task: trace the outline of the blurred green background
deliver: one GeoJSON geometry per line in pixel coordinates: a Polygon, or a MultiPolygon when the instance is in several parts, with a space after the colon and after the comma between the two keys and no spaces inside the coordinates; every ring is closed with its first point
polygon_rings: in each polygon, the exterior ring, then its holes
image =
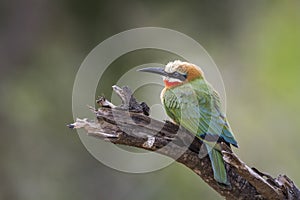
{"type": "MultiPolygon", "coordinates": [[[[227,95],[227,115],[240,146],[235,152],[249,165],[276,176],[282,173],[286,174],[300,186],[300,144],[300,121],[299,116],[300,86],[300,1],[259,0],[249,1],[230,0],[226,1],[193,1],[189,2],[177,1],[123,1],[25,0],[0,1],[0,89],[1,93],[0,116],[1,137],[0,142],[0,199],[21,199],[25,200],[44,199],[121,199],[136,200],[145,199],[222,199],[219,195],[211,189],[198,177],[177,162],[162,170],[146,174],[128,174],[116,171],[105,166],[93,158],[84,147],[75,131],[68,130],[65,125],[72,121],[72,88],[76,73],[85,56],[100,42],[113,35],[128,29],[147,26],[155,26],[173,29],[186,34],[198,41],[210,54],[218,66],[223,77],[227,95]]],[[[156,51],[152,53],[143,52],[138,56],[129,56],[114,63],[118,68],[107,72],[112,77],[118,77],[135,65],[150,62],[168,62],[163,52],[156,51]]],[[[106,81],[102,92],[109,97],[111,91],[112,81],[106,81]]]]}

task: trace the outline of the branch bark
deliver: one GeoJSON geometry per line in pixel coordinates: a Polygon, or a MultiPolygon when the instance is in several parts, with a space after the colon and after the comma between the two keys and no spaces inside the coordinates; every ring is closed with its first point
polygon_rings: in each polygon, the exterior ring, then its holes
{"type": "Polygon", "coordinates": [[[125,145],[144,149],[156,152],[174,159],[188,168],[203,179],[206,183],[226,199],[232,200],[237,199],[241,200],[246,199],[256,200],[261,199],[289,200],[300,199],[300,191],[290,178],[284,175],[280,175],[276,178],[249,167],[237,157],[225,143],[221,143],[223,156],[225,161],[229,179],[231,184],[230,188],[220,186],[214,179],[210,161],[208,156],[201,157],[203,149],[201,148],[202,142],[196,138],[186,130],[168,121],[162,122],[156,120],[149,117],[149,107],[144,103],[138,103],[127,86],[122,88],[113,85],[114,91],[118,94],[122,101],[122,105],[117,107],[102,97],[96,101],[101,107],[98,109],[90,108],[95,114],[98,120],[78,119],[73,123],[68,126],[73,129],[84,128],[89,135],[117,144],[125,145]]]}

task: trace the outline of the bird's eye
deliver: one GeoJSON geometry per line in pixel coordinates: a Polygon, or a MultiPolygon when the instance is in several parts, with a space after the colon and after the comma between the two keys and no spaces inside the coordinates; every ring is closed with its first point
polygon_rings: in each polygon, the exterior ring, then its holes
{"type": "Polygon", "coordinates": [[[188,75],[177,72],[173,72],[170,76],[172,77],[180,80],[183,81],[188,77],[186,76],[188,75]]]}
{"type": "Polygon", "coordinates": [[[176,72],[172,75],[174,75],[174,77],[179,77],[180,75],[180,73],[176,72]]]}

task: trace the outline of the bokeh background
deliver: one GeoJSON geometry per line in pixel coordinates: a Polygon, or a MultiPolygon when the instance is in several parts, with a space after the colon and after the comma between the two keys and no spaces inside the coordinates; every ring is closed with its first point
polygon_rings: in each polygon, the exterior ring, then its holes
{"type": "MultiPolygon", "coordinates": [[[[158,171],[145,174],[126,174],[106,167],[91,156],[82,144],[76,132],[70,130],[64,125],[73,121],[71,104],[73,83],[78,69],[85,56],[100,42],[113,35],[125,30],[138,27],[151,26],[165,27],[185,33],[199,42],[210,54],[218,66],[223,77],[227,95],[227,115],[241,148],[234,150],[247,164],[274,175],[286,174],[300,186],[300,144],[300,121],[299,117],[300,107],[300,1],[261,0],[247,1],[232,0],[224,1],[144,1],[42,0],[5,0],[0,2],[0,125],[1,129],[0,150],[0,199],[21,199],[25,200],[44,199],[109,199],[113,200],[168,199],[220,199],[222,198],[189,170],[177,163],[158,171]]],[[[154,62],[166,63],[172,56],[160,51],[149,51],[133,52],[118,59],[106,73],[111,78],[103,82],[99,92],[109,96],[115,80],[132,67],[143,63],[154,62]]]]}

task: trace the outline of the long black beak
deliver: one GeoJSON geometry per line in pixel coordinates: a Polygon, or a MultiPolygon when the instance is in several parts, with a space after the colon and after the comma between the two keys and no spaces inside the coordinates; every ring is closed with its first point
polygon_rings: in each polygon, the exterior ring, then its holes
{"type": "Polygon", "coordinates": [[[139,69],[136,71],[147,72],[148,72],[157,74],[165,76],[166,76],[170,75],[166,72],[165,72],[163,68],[156,68],[148,67],[150,68],[145,68],[139,69]]]}
{"type": "Polygon", "coordinates": [[[139,69],[136,71],[147,72],[153,73],[157,74],[167,77],[179,79],[179,80],[184,81],[186,80],[186,75],[181,74],[177,72],[170,73],[166,72],[163,68],[153,68],[152,67],[148,68],[139,69]]]}

